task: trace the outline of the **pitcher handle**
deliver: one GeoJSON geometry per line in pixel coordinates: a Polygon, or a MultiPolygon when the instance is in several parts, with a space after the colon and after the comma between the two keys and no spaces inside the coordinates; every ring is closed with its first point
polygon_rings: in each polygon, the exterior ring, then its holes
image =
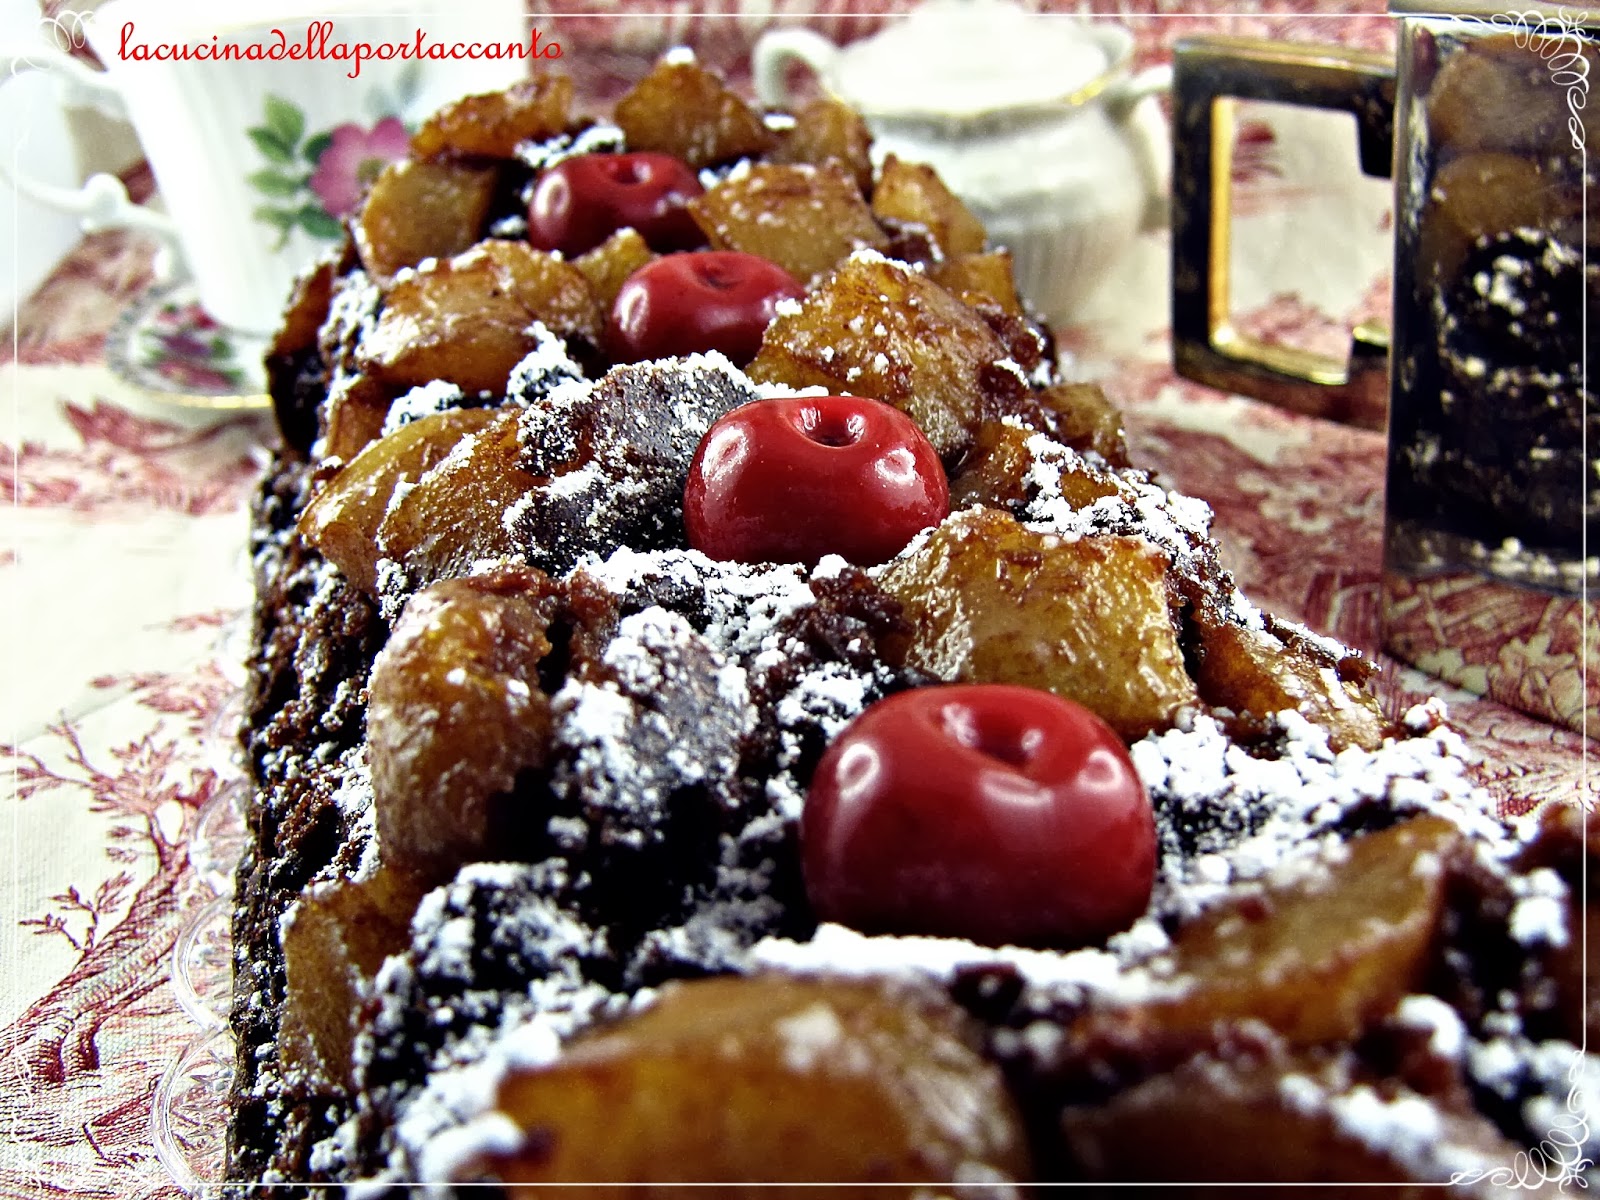
{"type": "Polygon", "coordinates": [[[1141,228],[1147,231],[1166,226],[1170,211],[1170,170],[1172,159],[1171,136],[1164,119],[1152,106],[1142,105],[1146,99],[1171,92],[1173,77],[1172,67],[1163,64],[1119,80],[1112,85],[1106,96],[1107,109],[1111,117],[1120,127],[1132,146],[1144,191],[1144,207],[1141,228]]]}
{"type": "Polygon", "coordinates": [[[838,47],[821,34],[802,28],[785,28],[766,32],[757,41],[752,52],[752,74],[757,98],[768,107],[789,108],[791,99],[787,83],[787,67],[792,60],[801,62],[823,79],[827,78],[839,53],[838,47]]]}
{"type": "Polygon", "coordinates": [[[1390,177],[1394,142],[1395,69],[1390,56],[1333,46],[1298,46],[1256,39],[1206,37],[1179,41],[1174,54],[1172,253],[1172,336],[1176,371],[1185,377],[1224,390],[1253,396],[1292,410],[1348,420],[1383,410],[1382,396],[1387,379],[1388,330],[1369,324],[1354,329],[1350,356],[1343,360],[1250,337],[1233,327],[1229,281],[1233,107],[1235,99],[1261,100],[1351,112],[1356,117],[1359,162],[1364,174],[1390,177]]]}
{"type": "MultiPolygon", "coordinates": [[[[173,253],[178,251],[178,231],[170,218],[132,201],[121,181],[110,174],[95,174],[78,187],[65,187],[49,184],[12,171],[4,155],[0,155],[0,177],[13,185],[19,194],[77,217],[85,233],[110,228],[126,228],[152,234],[166,242],[173,253]]],[[[127,115],[120,95],[104,75],[70,55],[50,47],[40,46],[20,50],[0,46],[0,88],[12,79],[31,71],[44,71],[66,79],[73,97],[113,117],[127,115]]]]}

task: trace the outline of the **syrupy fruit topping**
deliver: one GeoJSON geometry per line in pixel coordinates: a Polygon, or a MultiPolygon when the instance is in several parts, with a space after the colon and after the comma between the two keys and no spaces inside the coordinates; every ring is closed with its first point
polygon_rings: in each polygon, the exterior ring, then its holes
{"type": "Polygon", "coordinates": [[[655,251],[685,251],[706,241],[684,206],[704,190],[694,171],[684,162],[668,154],[653,152],[585,154],[566,159],[545,171],[536,182],[529,206],[528,239],[535,248],[572,256],[588,252],[620,228],[633,227],[655,251]]]}
{"type": "Polygon", "coordinates": [[[890,696],[862,713],[829,745],[812,780],[801,823],[805,885],[818,917],[869,932],[961,937],[982,943],[1066,947],[1094,944],[1130,926],[1149,906],[1158,852],[1152,806],[1120,738],[1087,708],[1049,693],[1011,685],[983,684],[920,688],[890,696]]]}
{"type": "Polygon", "coordinates": [[[741,367],[748,364],[759,351],[764,333],[782,299],[802,297],[805,289],[781,267],[759,256],[733,251],[703,251],[665,256],[645,265],[624,281],[614,303],[606,331],[608,349],[618,361],[638,361],[717,350],[741,367]]]}
{"type": "Polygon", "coordinates": [[[684,495],[684,518],[689,544],[712,558],[731,561],[814,563],[835,553],[858,565],[878,564],[894,556],[921,530],[942,521],[949,511],[949,484],[933,446],[906,414],[879,400],[849,396],[771,398],[743,405],[720,418],[702,439],[692,460],[684,495]]]}

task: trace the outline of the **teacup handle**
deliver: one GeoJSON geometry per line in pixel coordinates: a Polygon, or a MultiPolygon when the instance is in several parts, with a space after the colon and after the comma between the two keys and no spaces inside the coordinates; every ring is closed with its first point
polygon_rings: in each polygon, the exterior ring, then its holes
{"type": "Polygon", "coordinates": [[[800,27],[767,31],[757,41],[752,52],[752,73],[757,98],[769,107],[787,108],[791,105],[786,75],[788,64],[794,60],[800,61],[822,78],[827,78],[839,53],[838,47],[821,34],[800,27]]]}
{"type": "MultiPolygon", "coordinates": [[[[9,171],[4,155],[0,155],[0,177],[11,183],[19,194],[78,217],[85,233],[110,228],[127,228],[155,235],[166,243],[174,256],[178,253],[179,241],[176,227],[170,218],[132,201],[120,179],[108,174],[95,174],[77,188],[52,185],[9,171]]],[[[111,116],[127,116],[120,94],[102,72],[94,70],[72,56],[52,48],[41,46],[22,50],[0,48],[0,85],[29,71],[47,71],[66,78],[74,96],[111,116]]]]}
{"type": "Polygon", "coordinates": [[[1347,361],[1257,339],[1239,332],[1232,323],[1228,273],[1231,226],[1232,104],[1238,98],[1348,111],[1356,117],[1360,166],[1368,176],[1389,177],[1393,166],[1395,74],[1391,56],[1333,46],[1300,46],[1254,39],[1209,37],[1182,41],[1175,46],[1172,235],[1172,334],[1175,369],[1183,376],[1223,390],[1254,396],[1285,408],[1359,424],[1376,425],[1384,411],[1388,331],[1366,324],[1352,331],[1352,349],[1347,361]]]}
{"type": "Polygon", "coordinates": [[[1145,194],[1145,207],[1141,227],[1148,230],[1165,226],[1169,220],[1170,204],[1167,176],[1172,154],[1171,139],[1164,121],[1157,114],[1145,120],[1138,119],[1138,109],[1145,99],[1170,92],[1174,80],[1171,66],[1160,65],[1113,82],[1106,95],[1107,109],[1113,119],[1123,130],[1133,148],[1145,194]]]}

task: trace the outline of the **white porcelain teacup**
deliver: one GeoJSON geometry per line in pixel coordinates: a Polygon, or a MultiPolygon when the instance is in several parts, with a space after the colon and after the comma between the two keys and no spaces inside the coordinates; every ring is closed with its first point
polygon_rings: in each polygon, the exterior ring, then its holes
{"type": "Polygon", "coordinates": [[[1053,323],[1066,323],[1110,272],[1141,228],[1164,219],[1171,144],[1160,112],[1140,102],[1169,85],[1168,68],[1132,73],[1133,35],[1117,25],[1028,12],[1008,0],[930,0],[884,31],[842,49],[810,29],[785,27],[760,37],[751,63],[761,101],[780,107],[789,103],[788,68],[796,60],[813,70],[826,90],[860,110],[875,135],[874,153],[929,163],[984,221],[993,241],[1012,250],[1019,289],[1053,323]]]}
{"type": "Polygon", "coordinates": [[[508,84],[530,72],[530,60],[510,52],[486,59],[483,46],[535,46],[520,0],[427,0],[399,6],[376,0],[266,0],[230,5],[182,0],[111,0],[63,33],[84,38],[106,68],[103,72],[46,45],[0,48],[0,83],[25,70],[48,70],[66,79],[66,103],[96,107],[131,121],[153,170],[166,214],[130,202],[121,182],[109,175],[92,176],[81,188],[50,187],[14,177],[18,192],[79,215],[85,230],[124,226],[157,234],[176,252],[176,266],[192,275],[201,303],[214,319],[240,330],[263,333],[275,328],[294,274],[342,236],[339,220],[354,208],[364,182],[386,162],[405,154],[409,126],[451,98],[508,84]],[[460,57],[430,57],[461,45],[460,57]]]}

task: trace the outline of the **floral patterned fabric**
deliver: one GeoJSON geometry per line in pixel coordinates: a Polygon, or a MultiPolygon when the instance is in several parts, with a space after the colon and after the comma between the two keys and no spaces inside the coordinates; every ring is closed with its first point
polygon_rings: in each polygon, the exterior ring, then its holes
{"type": "MultiPolygon", "coordinates": [[[[249,598],[245,509],[272,433],[268,418],[163,409],[110,375],[100,360],[105,336],[120,310],[149,284],[150,246],[118,233],[90,236],[17,316],[0,358],[12,416],[0,468],[11,533],[0,553],[8,593],[7,780],[0,807],[11,850],[0,899],[0,1196],[178,1197],[151,1139],[154,1109],[168,1150],[202,1173],[216,1164],[219,1063],[199,1040],[225,1002],[217,891],[225,890],[230,790],[239,772],[227,740],[249,598]]],[[[1166,235],[1147,234],[1118,275],[1059,341],[1073,370],[1100,378],[1127,414],[1135,456],[1174,487],[1210,500],[1228,564],[1257,603],[1377,654],[1384,448],[1382,433],[1294,415],[1192,384],[1173,374],[1166,325],[1166,235]]],[[[1342,346],[1352,324],[1387,308],[1387,186],[1356,176],[1347,128],[1308,113],[1257,106],[1243,115],[1236,302],[1251,330],[1326,348],[1342,346]]],[[[1481,761],[1474,770],[1508,810],[1594,798],[1580,737],[1444,686],[1379,655],[1378,691],[1390,712],[1441,695],[1481,761]]],[[[1216,31],[1391,46],[1392,23],[1378,15],[1330,19],[1307,3],[1277,3],[1254,17],[1132,17],[1143,61],[1158,61],[1179,36],[1216,31]]],[[[565,17],[566,67],[579,73],[623,43],[618,17],[565,17]]],[[[868,32],[880,18],[842,1],[822,25],[837,36],[868,32]]],[[[726,36],[728,19],[684,13],[672,38],[726,36]]],[[[328,155],[357,175],[370,147],[336,135],[328,155]]],[[[1094,8],[1126,13],[1127,4],[1096,0],[1094,8]]],[[[1498,646],[1463,648],[1492,658],[1498,646]]]]}

